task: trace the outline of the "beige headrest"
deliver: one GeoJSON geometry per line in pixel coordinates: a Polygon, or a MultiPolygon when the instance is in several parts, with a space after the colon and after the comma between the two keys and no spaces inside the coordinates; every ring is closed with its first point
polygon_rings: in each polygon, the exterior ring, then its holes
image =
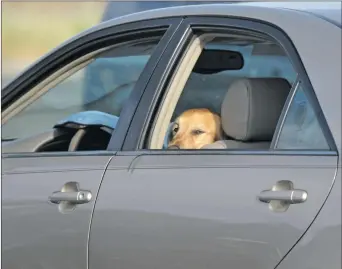
{"type": "Polygon", "coordinates": [[[279,78],[251,78],[247,79],[240,79],[236,81],[231,85],[226,94],[221,107],[221,117],[223,129],[226,135],[236,140],[245,141],[267,141],[271,140],[277,124],[280,115],[291,87],[287,80],[279,78]]]}

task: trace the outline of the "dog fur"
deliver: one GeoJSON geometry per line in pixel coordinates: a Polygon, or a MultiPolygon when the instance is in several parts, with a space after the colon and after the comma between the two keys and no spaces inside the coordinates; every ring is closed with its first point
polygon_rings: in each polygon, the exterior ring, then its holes
{"type": "Polygon", "coordinates": [[[205,108],[198,109],[190,109],[183,112],[175,121],[172,127],[171,134],[171,138],[167,148],[174,149],[178,148],[181,149],[199,149],[206,145],[222,139],[221,117],[216,114],[205,108]]]}

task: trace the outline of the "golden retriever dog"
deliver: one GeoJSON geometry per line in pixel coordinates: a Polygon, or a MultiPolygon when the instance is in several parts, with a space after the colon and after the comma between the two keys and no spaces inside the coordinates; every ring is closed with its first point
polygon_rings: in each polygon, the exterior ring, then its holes
{"type": "Polygon", "coordinates": [[[168,144],[168,149],[200,149],[205,145],[213,143],[218,140],[222,140],[221,118],[216,114],[205,108],[199,109],[191,109],[187,110],[180,115],[175,121],[172,127],[171,134],[171,138],[168,144]]]}

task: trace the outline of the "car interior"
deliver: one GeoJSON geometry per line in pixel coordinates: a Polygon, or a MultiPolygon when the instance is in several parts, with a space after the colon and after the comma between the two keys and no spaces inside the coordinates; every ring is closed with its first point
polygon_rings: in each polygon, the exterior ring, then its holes
{"type": "Polygon", "coordinates": [[[132,89],[135,82],[159,39],[153,38],[139,39],[139,42],[131,43],[127,42],[121,48],[115,45],[97,50],[82,57],[62,68],[32,89],[15,103],[3,114],[2,123],[2,149],[3,153],[27,152],[91,151],[106,149],[112,132],[119,117],[120,112],[132,89]],[[38,134],[33,126],[26,126],[25,130],[22,130],[22,124],[34,120],[39,119],[41,114],[46,112],[50,114],[40,126],[50,125],[38,134]],[[65,82],[66,80],[69,86],[64,90],[68,91],[66,95],[74,100],[65,105],[58,102],[58,91],[54,91],[54,86],[58,90],[58,86],[65,82]],[[76,75],[82,79],[84,83],[79,83],[82,87],[69,82],[68,79],[76,75]],[[113,84],[113,78],[108,75],[108,70],[112,70],[112,74],[119,73],[117,82],[113,84]],[[132,59],[128,59],[132,53],[136,56],[132,59]],[[15,133],[19,138],[13,137],[15,133]],[[123,72],[127,76],[122,76],[123,72]],[[145,45],[140,46],[141,42],[145,45]]]}
{"type": "MultiPolygon", "coordinates": [[[[283,49],[274,42],[258,36],[250,36],[235,34],[221,36],[201,35],[193,40],[169,85],[165,98],[153,123],[152,133],[147,142],[145,148],[152,149],[165,149],[170,136],[169,129],[170,125],[180,113],[191,108],[208,108],[221,116],[223,130],[225,134],[225,139],[206,146],[202,149],[268,149],[286,99],[297,75],[283,49]]],[[[89,101],[86,110],[88,114],[81,113],[78,117],[67,117],[60,123],[51,123],[51,129],[34,135],[3,143],[2,149],[4,153],[19,152],[83,151],[105,150],[109,142],[111,134],[116,127],[109,122],[116,122],[119,118],[118,111],[122,110],[123,100],[113,112],[109,106],[114,104],[116,99],[127,100],[137,78],[129,72],[125,72],[132,79],[126,78],[125,82],[100,98],[89,101]]],[[[111,54],[105,51],[101,54],[103,59],[111,58],[111,54]]],[[[136,63],[137,71],[146,59],[142,59],[136,63]]],[[[87,87],[95,84],[86,83],[87,87]]],[[[133,61],[129,66],[134,66],[133,61]]],[[[106,85],[102,80],[101,85],[106,85]]]]}
{"type": "Polygon", "coordinates": [[[157,119],[153,124],[151,135],[145,144],[145,148],[157,150],[166,149],[171,136],[170,129],[174,121],[182,112],[192,108],[207,108],[221,116],[221,122],[225,137],[223,141],[217,141],[213,144],[205,146],[201,149],[250,149],[269,150],[277,124],[289,93],[297,78],[297,74],[282,47],[273,41],[260,37],[246,37],[246,35],[210,36],[203,35],[198,38],[198,42],[194,41],[190,46],[185,57],[178,67],[178,71],[170,83],[164,100],[159,110],[157,119]],[[211,71],[195,72],[197,64],[202,63],[203,55],[208,50],[217,54],[217,58],[208,53],[211,71]],[[225,60],[225,70],[220,70],[219,64],[223,57],[222,53],[238,53],[242,57],[235,57],[234,61],[225,60]]]}

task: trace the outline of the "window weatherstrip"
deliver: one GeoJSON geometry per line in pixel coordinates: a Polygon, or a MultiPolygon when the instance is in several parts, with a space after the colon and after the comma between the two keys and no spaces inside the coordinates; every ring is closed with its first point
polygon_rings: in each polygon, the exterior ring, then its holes
{"type": "Polygon", "coordinates": [[[297,77],[291,89],[288,97],[285,103],[284,108],[280,116],[280,122],[279,120],[270,146],[270,150],[276,150],[276,148],[278,144],[282,130],[285,123],[286,119],[294,98],[301,83],[300,79],[298,74],[297,77]]]}

